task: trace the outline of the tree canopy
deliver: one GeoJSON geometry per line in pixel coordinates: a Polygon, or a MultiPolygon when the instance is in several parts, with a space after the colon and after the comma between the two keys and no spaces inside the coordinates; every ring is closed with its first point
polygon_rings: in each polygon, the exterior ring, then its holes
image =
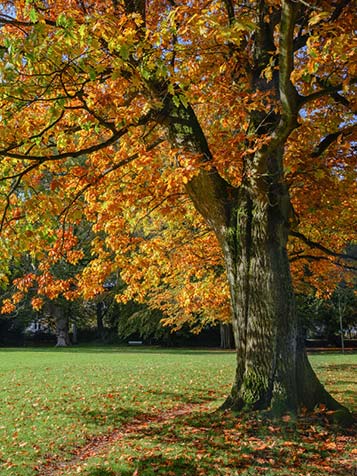
{"type": "MultiPolygon", "coordinates": [[[[247,359],[251,331],[261,325],[270,340],[276,335],[278,349],[280,318],[294,324],[293,305],[283,311],[282,296],[291,296],[290,273],[285,256],[286,245],[296,287],[308,281],[323,292],[333,291],[333,272],[341,266],[354,267],[344,249],[356,239],[356,123],[356,70],[355,3],[348,0],[267,0],[263,1],[205,0],[63,1],[2,1],[0,40],[1,57],[0,90],[0,164],[2,280],[6,282],[9,263],[27,252],[40,263],[36,272],[24,274],[16,283],[19,292],[2,304],[4,312],[11,310],[30,287],[39,290],[32,306],[40,308],[42,297],[91,298],[102,291],[104,282],[117,272],[129,284],[124,299],[150,297],[154,305],[170,312],[173,318],[198,315],[202,310],[228,320],[230,294],[236,337],[242,344],[241,351],[247,359]],[[55,274],[56,265],[63,261],[73,265],[74,272],[65,278],[55,274]],[[257,324],[259,315],[268,316],[269,326],[257,324]]],[[[239,399],[259,405],[270,399],[250,393],[239,399]]],[[[276,348],[268,372],[276,376],[276,348]]]]}

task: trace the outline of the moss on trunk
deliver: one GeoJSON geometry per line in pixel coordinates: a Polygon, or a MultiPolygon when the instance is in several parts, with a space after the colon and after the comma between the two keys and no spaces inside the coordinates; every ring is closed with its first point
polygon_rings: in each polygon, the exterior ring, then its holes
{"type": "Polygon", "coordinates": [[[269,409],[275,414],[281,414],[287,411],[298,412],[301,408],[313,409],[316,405],[323,404],[329,409],[336,411],[339,420],[349,421],[350,417],[349,411],[335,401],[319,381],[308,360],[304,349],[303,340],[299,337],[294,295],[286,246],[288,233],[286,209],[280,205],[288,202],[284,199],[275,201],[275,206],[250,193],[246,189],[245,196],[240,197],[239,208],[231,222],[231,229],[226,235],[226,241],[223,246],[230,284],[233,322],[236,333],[237,351],[237,366],[235,379],[232,390],[223,407],[236,410],[259,409],[269,409]]]}

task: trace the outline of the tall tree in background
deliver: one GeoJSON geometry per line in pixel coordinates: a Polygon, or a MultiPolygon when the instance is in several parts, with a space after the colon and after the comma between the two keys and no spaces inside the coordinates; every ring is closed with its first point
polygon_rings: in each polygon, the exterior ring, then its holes
{"type": "MultiPolygon", "coordinates": [[[[170,221],[183,220],[192,213],[184,191],[213,232],[222,252],[227,273],[237,351],[236,379],[225,406],[236,408],[272,408],[277,411],[291,410],[323,403],[335,410],[341,406],[326,392],[311,369],[299,337],[287,248],[289,233],[293,238],[290,245],[296,279],[310,261],[318,277],[329,267],[349,257],[340,252],[353,237],[356,172],[354,152],[355,116],[356,50],[354,46],[355,3],[350,1],[261,0],[257,1],[199,0],[188,2],[169,0],[100,1],[84,2],[72,0],[60,2],[3,2],[0,39],[2,52],[0,145],[3,206],[1,248],[10,258],[9,243],[16,243],[16,254],[28,248],[42,261],[42,275],[30,277],[31,286],[39,282],[40,294],[62,293],[69,299],[79,293],[89,296],[99,292],[107,275],[119,268],[125,270],[131,252],[144,247],[145,238],[152,240],[151,227],[160,214],[166,216],[165,237],[155,239],[154,255],[165,262],[170,246],[170,221]],[[76,226],[83,215],[93,224],[92,261],[74,281],[58,283],[51,280],[51,266],[60,256],[75,264],[83,257],[76,236],[76,226]]],[[[145,271],[150,261],[146,257],[127,280],[154,283],[157,277],[147,280],[145,271]]],[[[167,279],[163,270],[158,279],[167,279]]]]}

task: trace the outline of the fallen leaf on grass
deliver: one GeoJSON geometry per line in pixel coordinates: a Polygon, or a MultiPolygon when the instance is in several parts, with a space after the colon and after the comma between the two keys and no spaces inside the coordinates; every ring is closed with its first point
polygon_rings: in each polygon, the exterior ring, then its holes
{"type": "Polygon", "coordinates": [[[284,441],[283,444],[283,446],[289,447],[297,445],[295,444],[297,443],[290,441],[284,441]]]}

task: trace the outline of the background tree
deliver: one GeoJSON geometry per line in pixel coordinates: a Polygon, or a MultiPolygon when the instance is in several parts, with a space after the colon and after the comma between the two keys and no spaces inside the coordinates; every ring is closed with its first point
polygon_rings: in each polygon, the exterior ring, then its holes
{"type": "Polygon", "coordinates": [[[325,341],[330,345],[341,345],[341,328],[340,321],[342,317],[343,336],[348,339],[355,337],[356,319],[356,296],[353,288],[342,286],[338,286],[332,296],[323,298],[318,298],[313,295],[297,295],[297,308],[304,329],[308,338],[325,341]]]}
{"type": "MultiPolygon", "coordinates": [[[[316,278],[337,261],[350,258],[342,252],[346,243],[353,240],[354,189],[356,176],[354,151],[356,58],[353,2],[348,0],[303,2],[293,0],[248,2],[198,0],[182,5],[172,1],[72,2],[54,4],[7,2],[0,17],[3,60],[0,137],[2,162],[3,228],[2,248],[14,240],[14,231],[28,228],[42,239],[32,247],[32,253],[43,256],[42,265],[60,254],[71,263],[81,258],[81,251],[76,248],[75,225],[83,214],[93,225],[92,260],[76,280],[76,290],[61,290],[69,300],[80,293],[86,298],[99,293],[107,276],[124,265],[127,255],[143,241],[136,235],[132,217],[140,211],[171,204],[185,192],[213,232],[222,252],[228,279],[235,339],[238,345],[236,378],[226,406],[237,408],[271,408],[280,411],[323,403],[334,410],[340,408],[319,383],[305,355],[298,329],[287,249],[290,234],[296,279],[310,261],[316,278]],[[44,176],[51,176],[50,191],[42,185],[44,176]],[[54,229],[61,238],[54,243],[54,229]]],[[[143,276],[144,260],[136,271],[143,276]]],[[[20,246],[30,246],[26,237],[20,246]]],[[[179,212],[175,212],[176,220],[183,219],[179,212]]]]}

